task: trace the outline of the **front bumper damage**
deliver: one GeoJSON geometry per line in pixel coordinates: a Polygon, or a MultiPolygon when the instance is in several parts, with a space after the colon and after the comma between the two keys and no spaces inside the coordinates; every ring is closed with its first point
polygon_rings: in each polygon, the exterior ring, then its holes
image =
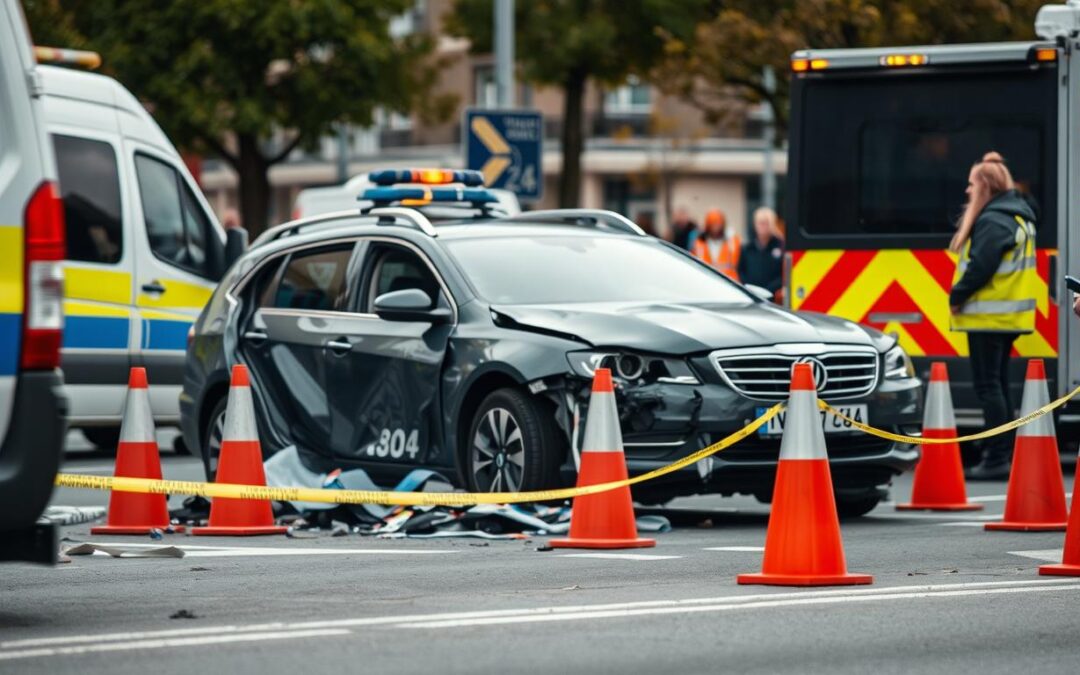
{"type": "MultiPolygon", "coordinates": [[[[616,380],[616,394],[627,464],[631,476],[660,468],[716,442],[752,422],[771,402],[749,400],[721,383],[709,382],[695,385],[658,383],[630,386],[616,380]]],[[[645,502],[661,502],[677,496],[697,494],[751,494],[767,500],[771,495],[781,438],[755,434],[695,465],[633,488],[636,499],[645,502]]],[[[894,476],[912,468],[919,458],[918,448],[852,431],[826,435],[826,440],[836,492],[863,492],[889,484],[894,476]]],[[[920,427],[923,393],[919,379],[882,381],[873,393],[862,398],[843,400],[844,404],[867,404],[870,425],[890,431],[912,433],[920,427]]],[[[574,484],[587,413],[590,382],[580,378],[568,378],[563,385],[548,393],[559,406],[557,419],[568,436],[570,451],[560,470],[566,484],[574,484]]]]}

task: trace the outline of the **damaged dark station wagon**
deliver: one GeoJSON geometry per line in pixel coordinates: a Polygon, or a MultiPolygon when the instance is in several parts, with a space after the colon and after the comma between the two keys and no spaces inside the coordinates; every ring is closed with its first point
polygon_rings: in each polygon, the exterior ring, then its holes
{"type": "MultiPolygon", "coordinates": [[[[443,172],[464,187],[379,187],[363,195],[373,206],[285,224],[268,232],[233,266],[192,330],[181,402],[184,440],[201,451],[208,477],[214,473],[231,364],[244,363],[252,370],[264,454],[294,445],[311,470],[363,467],[377,482],[391,483],[417,467],[435,469],[472,491],[516,491],[574,484],[593,370],[602,364],[612,367],[627,459],[631,475],[665,465],[737,430],[786,395],[793,363],[808,362],[814,368],[821,397],[845,412],[881,428],[912,434],[919,428],[922,389],[908,358],[892,337],[845,320],[785,310],[765,300],[758,289],[739,285],[613,212],[590,210],[537,211],[506,218],[468,172],[443,172]]],[[[636,500],[659,504],[679,495],[744,493],[770,501],[783,420],[778,417],[756,435],[686,470],[634,487],[636,500]]],[[[823,414],[838,504],[843,514],[860,515],[876,506],[892,477],[914,465],[917,449],[864,435],[823,414]]]]}

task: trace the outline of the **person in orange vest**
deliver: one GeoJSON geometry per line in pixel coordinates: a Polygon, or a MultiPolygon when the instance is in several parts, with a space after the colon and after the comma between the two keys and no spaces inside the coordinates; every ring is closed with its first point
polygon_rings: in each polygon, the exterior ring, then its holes
{"type": "Polygon", "coordinates": [[[740,255],[742,242],[739,235],[732,233],[729,237],[726,228],[726,218],[723,212],[717,208],[706,212],[703,233],[695,239],[692,251],[693,255],[732,279],[738,281],[739,277],[737,269],[740,255]]]}

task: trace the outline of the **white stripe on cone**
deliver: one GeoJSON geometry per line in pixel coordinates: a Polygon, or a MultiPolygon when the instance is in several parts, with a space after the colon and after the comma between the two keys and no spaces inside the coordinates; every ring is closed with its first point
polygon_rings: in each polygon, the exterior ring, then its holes
{"type": "Polygon", "coordinates": [[[593,391],[591,395],[587,416],[582,452],[623,452],[623,448],[614,393],[608,392],[599,392],[593,391]]]}
{"type": "Polygon", "coordinates": [[[223,441],[258,441],[258,436],[250,387],[246,386],[230,386],[227,404],[223,434],[223,441]]]}
{"type": "MultiPolygon", "coordinates": [[[[1042,379],[1036,380],[1025,380],[1021,405],[1021,416],[1025,416],[1049,404],[1049,398],[1046,381],[1042,379]]],[[[1016,435],[1027,437],[1056,437],[1051,413],[1047,413],[1018,429],[1016,435]]]]}
{"type": "Polygon", "coordinates": [[[948,382],[936,381],[931,381],[928,386],[924,417],[923,429],[946,430],[955,430],[956,427],[954,409],[948,382]]]}
{"type": "Polygon", "coordinates": [[[122,420],[120,438],[120,443],[135,443],[156,442],[155,430],[147,388],[129,388],[126,395],[124,414],[122,420]]]}
{"type": "Polygon", "coordinates": [[[795,390],[790,393],[779,456],[779,460],[794,460],[827,459],[824,436],[817,400],[816,392],[808,390],[795,390]]]}

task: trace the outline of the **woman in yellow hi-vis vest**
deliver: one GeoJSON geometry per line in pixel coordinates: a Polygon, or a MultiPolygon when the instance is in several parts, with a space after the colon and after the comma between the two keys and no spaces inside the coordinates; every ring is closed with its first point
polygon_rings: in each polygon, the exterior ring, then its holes
{"type": "MultiPolygon", "coordinates": [[[[1008,366],[1013,344],[1018,335],[1034,331],[1037,281],[1035,257],[1035,212],[1016,188],[1010,173],[1000,155],[991,151],[971,169],[967,188],[968,202],[950,248],[960,255],[956,275],[949,298],[952,330],[967,332],[974,389],[982,405],[986,427],[994,427],[1012,420],[1014,411],[1009,393],[1008,366]]],[[[983,442],[981,462],[969,472],[968,477],[975,480],[997,480],[1008,478],[1011,462],[1012,434],[1003,434],[983,442]]]]}

